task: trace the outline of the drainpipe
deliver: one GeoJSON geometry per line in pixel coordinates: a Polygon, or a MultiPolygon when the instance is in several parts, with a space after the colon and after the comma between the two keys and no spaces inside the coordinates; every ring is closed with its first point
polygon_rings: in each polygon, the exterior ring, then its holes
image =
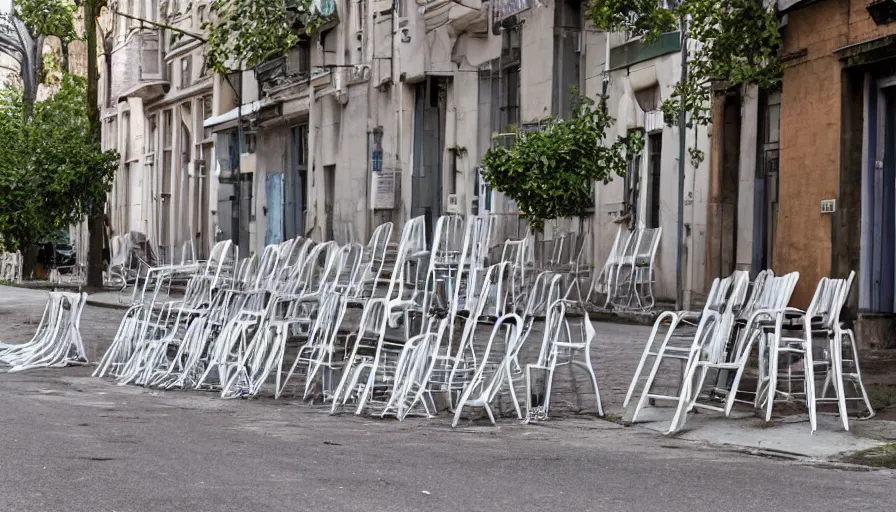
{"type": "MultiPolygon", "coordinates": [[[[360,8],[360,2],[366,2],[367,6],[365,13],[366,19],[363,32],[364,42],[364,59],[363,64],[367,69],[367,99],[366,103],[367,115],[367,137],[369,141],[377,124],[373,117],[374,111],[372,106],[373,100],[373,58],[374,52],[373,43],[374,19],[373,14],[374,0],[358,0],[360,8]]],[[[370,162],[371,156],[369,146],[364,158],[368,161],[365,178],[365,204],[366,208],[365,223],[365,231],[368,236],[372,234],[374,220],[373,219],[371,182],[372,178],[370,162]]]]}
{"type": "MultiPolygon", "coordinates": [[[[395,154],[395,159],[393,167],[393,171],[400,172],[399,176],[403,176],[405,170],[402,161],[403,117],[403,109],[405,92],[401,82],[400,63],[400,52],[401,38],[399,33],[399,24],[398,17],[400,13],[397,2],[393,2],[393,14],[391,18],[392,28],[392,57],[391,61],[392,81],[392,85],[397,93],[398,99],[398,111],[396,116],[396,129],[394,142],[395,154]]],[[[402,187],[402,195],[404,195],[404,191],[402,187]]]]}
{"type": "MultiPolygon", "coordinates": [[[[330,72],[334,74],[334,96],[341,105],[345,105],[348,101],[348,97],[344,90],[343,79],[343,75],[346,62],[345,54],[346,52],[346,40],[348,29],[347,24],[341,23],[339,24],[346,29],[340,29],[337,41],[337,67],[330,72]]],[[[347,8],[347,4],[346,0],[340,0],[337,11],[340,16],[344,16],[347,8]]]]}
{"type": "MultiPolygon", "coordinates": [[[[686,142],[686,113],[683,107],[679,114],[678,124],[679,132],[678,204],[676,262],[676,310],[682,310],[684,301],[683,278],[683,251],[685,242],[684,235],[684,218],[685,168],[687,155],[686,142]]],[[[688,61],[687,38],[686,32],[687,28],[687,19],[683,16],[680,20],[681,54],[681,82],[686,81],[688,74],[688,61]]]]}
{"type": "MultiPolygon", "coordinates": [[[[317,178],[318,174],[315,164],[316,142],[317,129],[314,123],[317,121],[315,113],[316,105],[315,91],[312,79],[309,82],[309,120],[308,124],[309,128],[308,133],[308,169],[311,174],[311,186],[314,191],[312,208],[313,216],[312,229],[320,227],[319,202],[320,191],[318,187],[317,178]]],[[[322,240],[324,233],[321,233],[322,240]]]]}

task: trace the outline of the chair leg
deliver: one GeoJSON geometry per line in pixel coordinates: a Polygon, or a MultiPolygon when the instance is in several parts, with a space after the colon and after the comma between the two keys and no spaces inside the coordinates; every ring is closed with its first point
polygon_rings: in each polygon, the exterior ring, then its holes
{"type": "Polygon", "coordinates": [[[671,422],[669,430],[665,433],[668,435],[676,432],[683,427],[686,419],[686,408],[690,401],[691,386],[690,383],[692,381],[698,365],[696,364],[689,364],[685,377],[683,381],[676,411],[671,422]]]}
{"type": "MultiPolygon", "coordinates": [[[[729,418],[733,408],[741,379],[746,368],[753,345],[759,334],[751,335],[741,359],[738,363],[738,368],[725,401],[725,416],[729,418]]],[[[759,394],[759,384],[757,381],[757,388],[756,393],[759,394]]]]}
{"type": "Polygon", "coordinates": [[[846,396],[845,385],[843,376],[842,353],[842,340],[841,336],[835,335],[831,340],[831,344],[830,351],[832,355],[832,363],[834,366],[834,378],[835,390],[837,394],[838,409],[844,429],[847,431],[849,430],[849,421],[846,406],[846,396]]]}
{"type": "Polygon", "coordinates": [[[851,356],[855,369],[855,378],[858,389],[862,396],[864,402],[869,414],[861,419],[869,419],[875,416],[875,412],[870,402],[870,401],[862,380],[859,364],[859,360],[854,333],[851,329],[845,331],[850,341],[851,352],[851,356]]]}
{"type": "Polygon", "coordinates": [[[807,340],[804,345],[805,353],[803,364],[804,368],[804,386],[806,397],[806,404],[809,416],[810,424],[810,428],[813,433],[817,430],[817,411],[815,387],[815,383],[814,360],[812,352],[811,339],[811,332],[807,336],[807,340]]]}
{"type": "Polygon", "coordinates": [[[489,405],[490,404],[485,403],[484,408],[492,425],[496,425],[496,422],[492,411],[489,405]]]}
{"type": "Polygon", "coordinates": [[[589,349],[585,349],[585,360],[587,371],[589,372],[592,382],[596,399],[597,412],[599,417],[603,417],[604,415],[600,393],[596,376],[591,359],[589,349]]]}
{"type": "Polygon", "coordinates": [[[547,373],[545,385],[544,410],[545,419],[549,414],[550,401],[552,386],[554,375],[556,368],[556,355],[551,362],[547,373]]]}
{"type": "Polygon", "coordinates": [[[778,339],[770,335],[771,339],[769,345],[768,355],[769,363],[769,381],[767,394],[766,411],[765,417],[767,422],[771,420],[773,408],[777,391],[778,363],[778,339]]]}

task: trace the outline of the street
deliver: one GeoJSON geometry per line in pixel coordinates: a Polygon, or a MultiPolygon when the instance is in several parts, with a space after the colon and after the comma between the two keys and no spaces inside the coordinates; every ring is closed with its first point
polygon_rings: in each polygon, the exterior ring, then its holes
{"type": "MultiPolygon", "coordinates": [[[[523,508],[583,510],[791,510],[893,510],[892,472],[845,469],[824,465],[759,457],[664,437],[638,427],[624,427],[583,413],[528,427],[506,418],[493,428],[484,422],[465,422],[453,431],[446,413],[433,420],[411,418],[404,422],[347,416],[329,416],[323,407],[269,399],[224,401],[211,393],[151,390],[89,377],[92,368],[80,367],[0,375],[2,425],[0,475],[0,510],[19,511],[310,511],[518,510],[523,508]]],[[[0,289],[0,329],[5,341],[25,341],[39,318],[41,294],[0,289]]],[[[114,334],[119,311],[87,307],[82,327],[88,346],[105,346],[114,334]]]]}

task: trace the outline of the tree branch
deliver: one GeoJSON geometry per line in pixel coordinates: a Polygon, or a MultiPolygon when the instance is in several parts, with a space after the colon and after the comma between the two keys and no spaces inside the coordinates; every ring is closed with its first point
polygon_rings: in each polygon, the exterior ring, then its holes
{"type": "Polygon", "coordinates": [[[166,24],[152,21],[137,17],[117,11],[112,11],[114,14],[119,15],[125,18],[141,22],[157,28],[161,28],[182,34],[186,36],[191,37],[203,43],[208,43],[207,39],[198,34],[188,31],[166,24]]]}

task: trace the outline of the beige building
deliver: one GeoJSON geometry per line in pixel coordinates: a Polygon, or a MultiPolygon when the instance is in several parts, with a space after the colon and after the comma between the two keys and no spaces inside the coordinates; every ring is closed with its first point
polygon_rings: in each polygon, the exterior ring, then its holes
{"type": "Polygon", "coordinates": [[[153,25],[115,14],[119,12],[151,22],[173,26],[185,32],[198,34],[208,8],[208,1],[123,0],[112,4],[99,23],[105,36],[100,60],[100,96],[104,147],[117,149],[121,155],[121,167],[116,175],[109,205],[110,221],[113,234],[123,234],[130,231],[145,233],[158,247],[167,260],[178,260],[185,243],[191,242],[198,255],[204,255],[213,241],[217,219],[213,202],[217,189],[216,180],[212,179],[209,163],[213,162],[213,141],[204,134],[203,121],[214,114],[213,93],[215,78],[206,73],[201,40],[170,30],[162,30],[153,25]]]}
{"type": "MultiPolygon", "coordinates": [[[[546,118],[570,113],[570,89],[574,87],[592,97],[599,96],[607,75],[609,102],[618,134],[641,129],[648,142],[643,155],[632,159],[630,176],[595,188],[596,211],[591,223],[595,265],[601,265],[619,228],[663,227],[658,259],[660,298],[674,298],[678,191],[678,128],[664,126],[658,110],[680,74],[679,37],[673,33],[650,45],[622,35],[607,35],[588,28],[581,2],[573,0],[430,1],[366,0],[317,0],[316,9],[332,15],[319,33],[280,57],[237,76],[206,76],[200,42],[116,17],[108,18],[104,76],[104,142],[124,155],[111,200],[113,231],[141,230],[170,252],[191,239],[201,254],[217,237],[237,240],[242,254],[260,251],[264,245],[299,235],[362,240],[384,219],[400,223],[419,214],[434,220],[445,212],[509,212],[502,234],[521,235],[511,202],[489,191],[479,179],[478,166],[495,133],[513,125],[536,130],[546,118]]],[[[705,264],[708,163],[695,170],[688,165],[685,180],[686,289],[702,293],[707,286],[705,264]]],[[[208,10],[208,2],[133,0],[117,7],[197,33],[208,10]]],[[[704,127],[687,135],[689,143],[709,153],[709,132],[704,127]]]]}

